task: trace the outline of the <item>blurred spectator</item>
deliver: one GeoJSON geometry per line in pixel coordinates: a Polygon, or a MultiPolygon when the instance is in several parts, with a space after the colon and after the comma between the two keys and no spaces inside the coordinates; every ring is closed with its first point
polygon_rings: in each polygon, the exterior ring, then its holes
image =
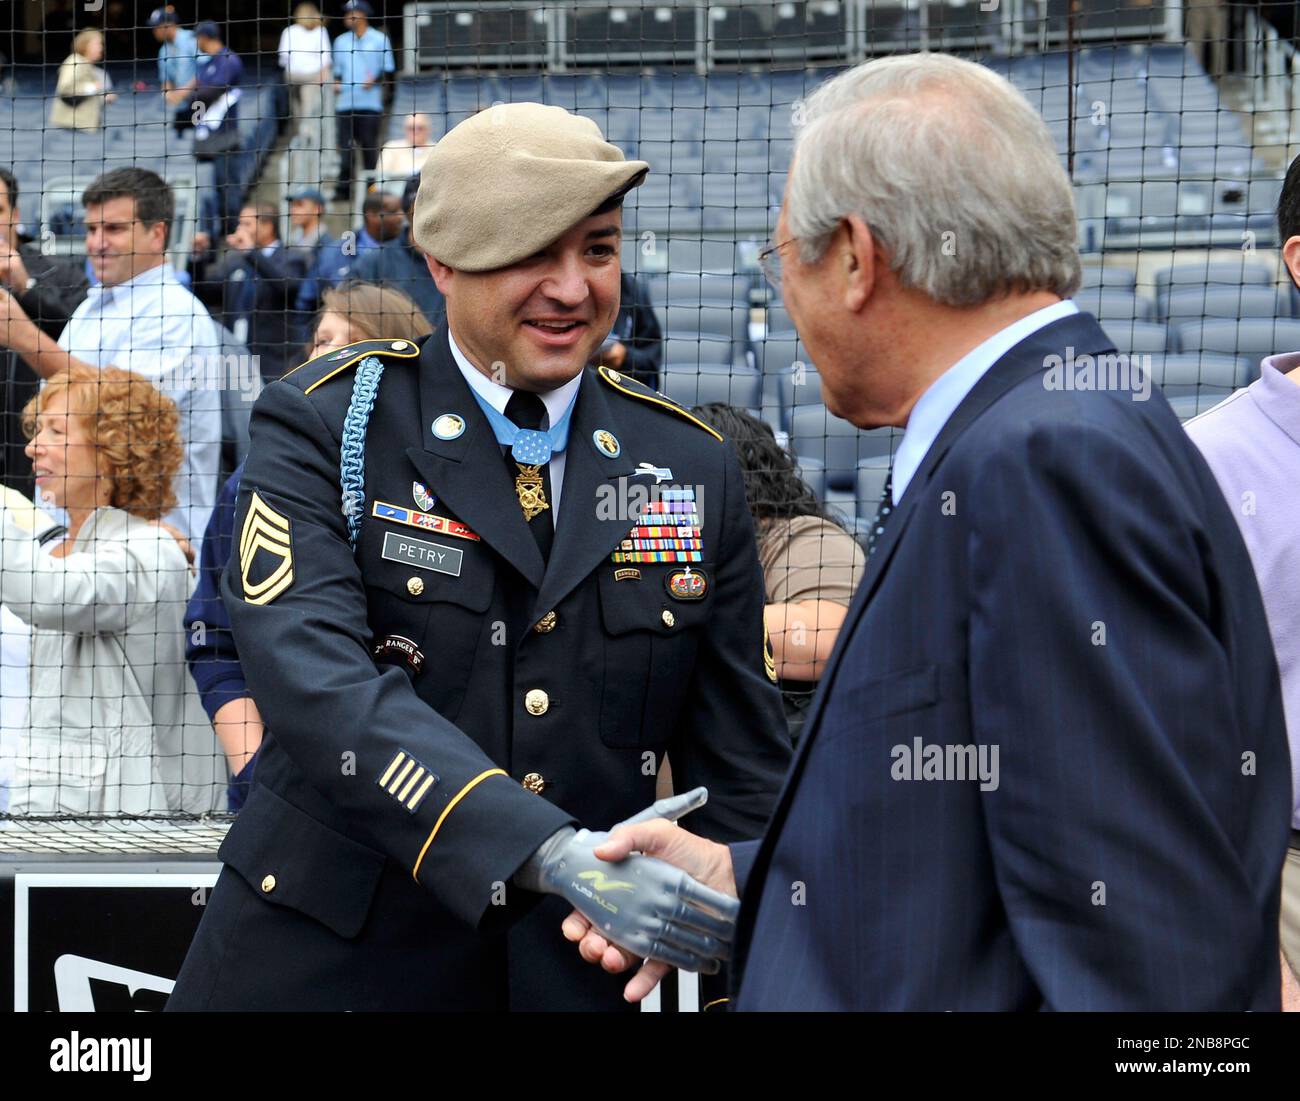
{"type": "Polygon", "coordinates": [[[427,114],[413,113],[405,117],[403,125],[403,138],[388,142],[382,148],[378,163],[378,173],[381,180],[405,180],[419,173],[429,153],[433,147],[431,122],[427,114]]]}
{"type": "MultiPolygon", "coordinates": [[[[410,217],[418,185],[418,177],[412,177],[400,201],[405,223],[395,238],[360,256],[350,271],[350,276],[364,283],[380,283],[397,288],[415,302],[432,325],[437,326],[443,320],[446,310],[445,300],[435,283],[425,260],[425,255],[413,242],[410,231],[410,217]]],[[[395,196],[385,194],[382,198],[396,200],[395,196]]]]}
{"type": "Polygon", "coordinates": [[[314,3],[298,3],[293,12],[294,22],[281,33],[278,49],[279,63],[290,91],[290,99],[296,134],[316,149],[323,148],[324,88],[330,80],[332,47],[321,12],[314,3]]]}
{"type": "Polygon", "coordinates": [[[50,126],[58,128],[99,131],[102,127],[104,105],[116,98],[110,91],[111,82],[106,72],[99,64],[104,58],[104,37],[98,29],[89,28],[79,32],[73,40],[73,52],[60,64],[50,116],[50,126]]]}
{"type": "Polygon", "coordinates": [[[777,443],[771,427],[749,414],[726,404],[711,403],[694,408],[692,413],[723,435],[737,452],[744,477],[747,502],[755,523],[766,598],[765,620],[792,735],[797,740],[815,691],[865,567],[865,556],[853,537],[834,521],[800,477],[793,457],[777,443]]]}
{"type": "Polygon", "coordinates": [[[1229,34],[1229,9],[1225,0],[1185,0],[1185,30],[1186,38],[1202,68],[1217,81],[1225,75],[1229,34]]]}
{"type": "Polygon", "coordinates": [[[185,455],[175,489],[179,504],[167,518],[193,541],[204,530],[216,494],[221,442],[221,388],[227,384],[219,334],[207,310],[177,279],[165,262],[164,252],[174,215],[174,201],[168,185],[151,170],[119,167],[99,176],[84,191],[87,256],[97,283],[74,312],[57,343],[31,321],[13,296],[0,290],[0,344],[15,350],[43,379],[78,363],[96,366],[116,366],[148,377],[179,406],[185,455]]]}
{"type": "Polygon", "coordinates": [[[337,283],[345,277],[354,259],[344,252],[344,242],[329,234],[324,222],[325,197],[317,188],[307,188],[289,195],[290,220],[289,251],[297,260],[303,273],[294,301],[295,313],[295,343],[304,343],[307,338],[306,330],[320,305],[320,296],[324,289],[337,283]]]}
{"type": "Polygon", "coordinates": [[[368,23],[374,12],[367,0],[350,0],[344,7],[343,22],[348,29],[335,40],[332,53],[333,71],[335,75],[337,143],[340,154],[340,171],[335,194],[336,200],[349,201],[355,151],[360,150],[366,172],[373,172],[377,164],[384,95],[381,82],[396,69],[393,52],[388,37],[368,23]]]}
{"type": "MultiPolygon", "coordinates": [[[[84,264],[76,257],[47,256],[20,233],[21,217],[17,179],[6,169],[0,169],[0,283],[17,301],[24,313],[44,332],[57,340],[77,305],[85,298],[88,285],[84,264]]],[[[13,351],[0,352],[0,387],[0,482],[29,496],[34,493],[30,460],[25,453],[26,440],[21,427],[21,409],[38,389],[39,381],[32,369],[13,351]]]]}
{"type": "Polygon", "coordinates": [[[296,341],[291,335],[291,309],[303,270],[300,260],[279,239],[277,207],[266,203],[248,204],[241,209],[235,232],[226,238],[228,249],[218,260],[209,237],[201,233],[196,235],[191,269],[195,294],[211,309],[215,309],[238,343],[246,344],[258,362],[263,380],[270,381],[282,376],[295,352],[296,341]]]}
{"type": "MultiPolygon", "coordinates": [[[[263,721],[247,689],[220,592],[220,580],[232,553],[237,495],[242,463],[221,491],[204,539],[199,581],[185,613],[186,657],[203,705],[211,719],[234,775],[228,791],[229,810],[236,811],[242,807],[255,766],[255,755],[263,736],[263,721]]],[[[308,359],[365,339],[415,339],[432,332],[428,323],[413,302],[397,290],[355,283],[327,291],[308,359]]]]}
{"type": "Polygon", "coordinates": [[[19,205],[19,190],[17,180],[9,170],[0,168],[0,281],[16,298],[23,309],[44,331],[56,337],[61,333],[76,306],[84,299],[88,286],[85,268],[78,258],[44,255],[32,238],[21,233],[22,220],[19,205]]]}
{"type": "MultiPolygon", "coordinates": [[[[387,192],[370,192],[363,201],[362,212],[363,216],[362,225],[353,233],[352,256],[357,259],[367,252],[401,236],[406,220],[403,197],[387,192]]],[[[344,241],[344,251],[346,256],[349,242],[344,241]]]]}
{"type": "Polygon", "coordinates": [[[619,312],[609,335],[593,357],[592,365],[606,365],[629,375],[654,389],[658,389],[663,350],[662,330],[653,309],[648,291],[633,274],[624,271],[621,276],[619,312]]]}
{"type": "Polygon", "coordinates": [[[155,521],[175,504],[172,485],[183,458],[176,407],[147,380],[123,371],[75,365],[54,377],[24,411],[40,499],[67,514],[66,528],[14,490],[0,490],[0,602],[31,627],[29,724],[15,763],[8,811],[14,814],[206,813],[217,808],[227,770],[184,667],[183,609],[192,584],[189,567],[173,536],[155,521]]]}
{"type": "Polygon", "coordinates": [[[215,207],[208,210],[204,220],[204,231],[213,236],[233,232],[243,198],[237,179],[240,143],[238,120],[243,68],[241,59],[223,44],[218,28],[213,21],[203,21],[196,26],[195,33],[200,55],[191,103],[191,118],[194,128],[194,154],[197,159],[212,164],[215,207]]]}
{"type": "Polygon", "coordinates": [[[175,10],[170,5],[153,10],[148,21],[154,37],[160,44],[158,56],[158,68],[160,84],[166,103],[174,109],[175,121],[179,129],[188,126],[189,105],[197,80],[198,47],[194,32],[180,27],[175,10]]]}

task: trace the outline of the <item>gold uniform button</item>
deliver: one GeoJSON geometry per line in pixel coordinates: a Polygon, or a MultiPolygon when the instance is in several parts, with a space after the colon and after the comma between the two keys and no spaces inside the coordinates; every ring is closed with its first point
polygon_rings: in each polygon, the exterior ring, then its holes
{"type": "Polygon", "coordinates": [[[408,346],[407,342],[403,341],[394,341],[391,345],[392,350],[397,351],[404,351],[408,346]]]}
{"type": "Polygon", "coordinates": [[[549,698],[547,693],[540,689],[532,689],[525,694],[525,706],[530,715],[540,716],[546,713],[549,707],[549,698]]]}
{"type": "Polygon", "coordinates": [[[524,776],[521,782],[521,786],[529,792],[540,795],[545,787],[545,782],[544,778],[541,774],[534,772],[530,772],[524,776]]]}
{"type": "Polygon", "coordinates": [[[261,883],[261,888],[263,892],[269,894],[275,889],[277,882],[274,874],[268,874],[263,879],[261,883]]]}
{"type": "Polygon", "coordinates": [[[407,582],[407,588],[409,593],[414,596],[418,596],[422,594],[424,590],[424,581],[419,577],[410,577],[407,582]]]}
{"type": "Polygon", "coordinates": [[[662,621],[666,627],[671,628],[675,625],[675,616],[671,610],[665,609],[662,613],[662,621]]]}
{"type": "Polygon", "coordinates": [[[556,612],[553,610],[547,612],[534,626],[534,632],[541,634],[550,633],[554,628],[559,620],[556,612]]]}

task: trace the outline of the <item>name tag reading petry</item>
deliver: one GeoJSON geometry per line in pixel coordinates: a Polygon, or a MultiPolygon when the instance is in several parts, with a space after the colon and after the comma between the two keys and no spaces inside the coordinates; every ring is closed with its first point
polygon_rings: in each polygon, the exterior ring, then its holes
{"type": "Polygon", "coordinates": [[[464,552],[458,549],[392,532],[386,532],[383,539],[382,558],[453,576],[460,577],[464,552]]]}

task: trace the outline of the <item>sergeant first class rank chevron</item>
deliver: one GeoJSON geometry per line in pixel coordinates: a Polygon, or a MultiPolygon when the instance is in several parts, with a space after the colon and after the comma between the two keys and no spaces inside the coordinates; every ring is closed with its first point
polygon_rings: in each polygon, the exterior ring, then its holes
{"type": "Polygon", "coordinates": [[[263,605],[272,601],[293,583],[293,563],[291,533],[288,518],[279,514],[254,491],[241,531],[239,549],[242,582],[245,602],[255,605],[263,605]],[[271,557],[270,572],[260,580],[254,580],[254,566],[259,550],[271,557]]]}

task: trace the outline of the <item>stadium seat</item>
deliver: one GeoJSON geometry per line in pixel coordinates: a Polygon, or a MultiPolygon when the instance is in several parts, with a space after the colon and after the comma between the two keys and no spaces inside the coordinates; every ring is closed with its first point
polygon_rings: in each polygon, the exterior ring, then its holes
{"type": "Polygon", "coordinates": [[[856,485],[857,515],[869,524],[874,519],[877,509],[882,498],[892,459],[886,456],[877,456],[860,461],[857,468],[856,485]]]}
{"type": "Polygon", "coordinates": [[[1173,324],[1202,319],[1273,318],[1292,316],[1292,300],[1289,292],[1279,292],[1272,287],[1247,285],[1229,286],[1207,285],[1203,287],[1179,287],[1171,289],[1161,300],[1166,314],[1161,319],[1173,324]]]}
{"type": "Polygon", "coordinates": [[[900,430],[888,428],[862,431],[847,421],[833,416],[822,406],[795,406],[791,418],[790,436],[792,449],[796,455],[815,459],[825,466],[827,491],[855,492],[857,463],[863,459],[878,456],[889,456],[902,435],[900,430]]]}
{"type": "Polygon", "coordinates": [[[748,275],[727,275],[704,273],[673,272],[667,275],[663,285],[662,304],[666,306],[697,306],[703,303],[713,306],[718,304],[743,306],[748,304],[751,279],[748,275]]]}
{"type": "Polygon", "coordinates": [[[1226,394],[1250,382],[1251,361],[1247,358],[1209,353],[1171,353],[1163,355],[1153,355],[1141,361],[1142,367],[1150,372],[1153,382],[1170,398],[1203,392],[1226,394]]]}
{"type": "Polygon", "coordinates": [[[764,375],[784,376],[790,367],[798,363],[808,364],[806,351],[796,335],[792,333],[777,333],[751,343],[751,364],[764,375]]]}
{"type": "Polygon", "coordinates": [[[732,344],[728,339],[701,337],[697,339],[678,337],[664,340],[664,369],[683,368],[695,369],[702,365],[730,365],[732,361],[732,344]]]}
{"type": "Polygon", "coordinates": [[[1187,395],[1169,398],[1170,405],[1181,421],[1185,422],[1214,407],[1225,399],[1226,395],[1213,393],[1198,395],[1187,395]]]}
{"type": "Polygon", "coordinates": [[[1198,286],[1237,287],[1244,285],[1272,286],[1275,282],[1275,273],[1270,267],[1257,261],[1242,259],[1204,260],[1192,263],[1180,263],[1155,271],[1154,278],[1158,316],[1163,314],[1162,300],[1175,288],[1189,285],[1198,286]]]}
{"type": "Polygon", "coordinates": [[[1245,357],[1256,363],[1263,357],[1279,352],[1300,349],[1300,320],[1287,318],[1246,318],[1241,320],[1224,319],[1182,323],[1173,327],[1177,335],[1178,350],[1185,352],[1206,352],[1245,357]]]}
{"type": "Polygon", "coordinates": [[[1115,344],[1118,351],[1128,354],[1149,353],[1161,353],[1167,350],[1167,335],[1165,326],[1152,322],[1103,320],[1102,326],[1106,334],[1115,344]]]}
{"type": "Polygon", "coordinates": [[[783,305],[777,303],[768,305],[766,312],[766,332],[773,334],[795,332],[795,326],[788,312],[783,305]]]}
{"type": "Polygon", "coordinates": [[[799,475],[820,501],[824,501],[826,496],[826,472],[824,464],[818,460],[805,456],[796,456],[796,464],[799,475]]]}
{"type": "Polygon", "coordinates": [[[664,310],[662,319],[663,333],[669,337],[691,336],[701,334],[725,338],[743,345],[747,337],[747,311],[730,304],[724,305],[705,303],[701,305],[668,305],[664,310]]]}
{"type": "Polygon", "coordinates": [[[800,406],[820,406],[822,402],[821,378],[814,366],[805,364],[787,367],[778,377],[780,417],[782,426],[789,432],[794,409],[800,406]]]}
{"type": "Polygon", "coordinates": [[[668,367],[661,374],[661,386],[664,394],[688,407],[715,402],[725,403],[755,413],[761,408],[762,378],[757,372],[747,368],[732,368],[728,366],[702,365],[697,368],[668,367]]]}
{"type": "Polygon", "coordinates": [[[1148,298],[1138,296],[1131,292],[1098,287],[1081,290],[1075,294],[1073,299],[1079,310],[1091,313],[1100,321],[1149,321],[1154,319],[1154,303],[1148,298]]]}
{"type": "Polygon", "coordinates": [[[1115,266],[1101,266],[1089,265],[1084,267],[1081,289],[1101,288],[1107,290],[1134,292],[1136,283],[1136,274],[1132,269],[1115,266]]]}

